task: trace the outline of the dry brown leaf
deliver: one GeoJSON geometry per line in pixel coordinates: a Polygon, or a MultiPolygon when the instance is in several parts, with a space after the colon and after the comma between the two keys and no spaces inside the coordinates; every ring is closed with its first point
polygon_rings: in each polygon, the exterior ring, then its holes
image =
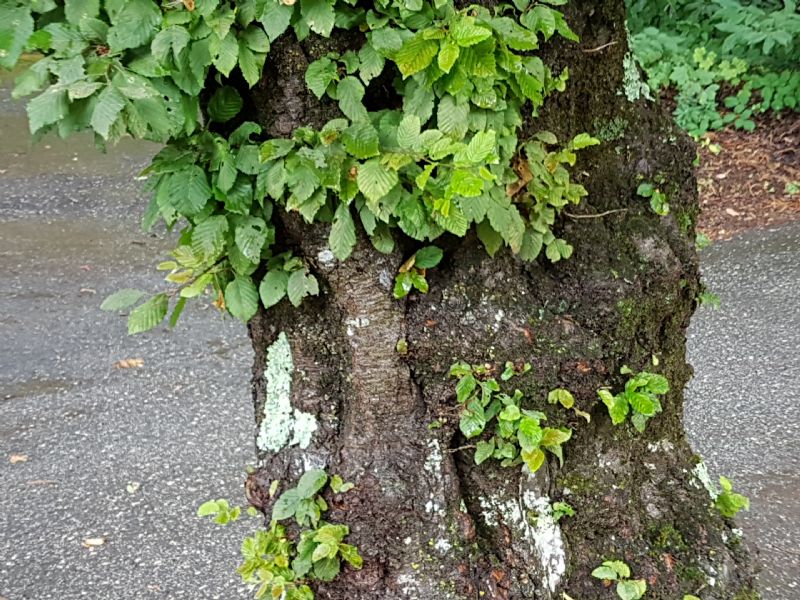
{"type": "Polygon", "coordinates": [[[11,464],[15,464],[25,462],[28,460],[28,455],[22,454],[12,454],[10,457],[10,462],[11,464]]]}
{"type": "Polygon", "coordinates": [[[89,548],[98,547],[104,545],[106,542],[105,538],[98,537],[96,538],[85,538],[82,543],[83,547],[89,548]]]}
{"type": "Polygon", "coordinates": [[[743,214],[731,208],[726,208],[725,210],[726,214],[727,214],[734,217],[741,216],[739,215],[743,214]]]}
{"type": "Polygon", "coordinates": [[[114,362],[113,366],[120,369],[125,369],[142,368],[144,365],[144,360],[140,358],[133,358],[129,359],[122,359],[114,362]]]}
{"type": "Polygon", "coordinates": [[[185,7],[188,11],[194,11],[195,9],[195,0],[182,0],[185,7]]]}

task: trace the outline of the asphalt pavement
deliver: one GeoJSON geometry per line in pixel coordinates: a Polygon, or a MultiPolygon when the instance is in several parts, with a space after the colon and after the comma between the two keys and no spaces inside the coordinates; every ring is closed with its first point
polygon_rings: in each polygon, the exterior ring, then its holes
{"type": "MultiPolygon", "coordinates": [[[[195,517],[196,506],[213,497],[241,501],[245,465],[252,460],[253,421],[248,379],[253,355],[243,326],[206,308],[190,307],[178,329],[127,337],[124,318],[98,310],[102,297],[125,286],[156,291],[162,281],[154,268],[171,246],[168,233],[143,234],[137,227],[145,202],[136,176],[155,149],[147,144],[125,143],[105,155],[92,151],[90,138],[65,141],[49,138],[32,147],[20,106],[8,99],[8,82],[0,81],[0,276],[4,286],[0,306],[0,600],[197,598],[233,600],[250,597],[235,575],[240,539],[255,526],[247,519],[223,529],[195,517]],[[122,369],[113,365],[122,359],[143,359],[141,368],[122,369]]],[[[746,541],[759,544],[765,569],[762,582],[765,600],[800,599],[800,496],[798,387],[800,332],[796,297],[800,294],[800,224],[769,231],[751,232],[703,251],[706,282],[722,298],[721,310],[701,309],[692,323],[689,352],[697,374],[689,389],[686,418],[696,448],[707,459],[712,474],[728,475],[753,501],[752,511],[741,519],[746,541]]]]}

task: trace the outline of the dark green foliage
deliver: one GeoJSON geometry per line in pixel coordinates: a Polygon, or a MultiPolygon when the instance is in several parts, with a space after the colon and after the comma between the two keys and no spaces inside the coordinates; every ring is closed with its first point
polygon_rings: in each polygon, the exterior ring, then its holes
{"type": "Polygon", "coordinates": [[[754,115],[768,111],[800,110],[800,71],[797,66],[800,55],[800,17],[795,0],[748,2],[741,0],[628,0],[632,48],[647,74],[650,85],[656,89],[673,88],[677,91],[675,115],[680,125],[695,136],[729,125],[750,131],[755,128],[754,115]]]}

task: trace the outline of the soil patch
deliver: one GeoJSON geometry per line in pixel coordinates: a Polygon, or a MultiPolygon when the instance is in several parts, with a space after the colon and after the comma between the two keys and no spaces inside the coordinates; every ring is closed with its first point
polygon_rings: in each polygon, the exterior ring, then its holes
{"type": "Polygon", "coordinates": [[[726,239],[743,230],[771,226],[800,218],[800,113],[791,112],[780,117],[768,116],[760,118],[756,130],[750,133],[741,130],[729,129],[708,134],[710,141],[722,148],[716,155],[712,150],[713,146],[701,147],[697,175],[702,210],[697,228],[713,239],[726,239]]]}

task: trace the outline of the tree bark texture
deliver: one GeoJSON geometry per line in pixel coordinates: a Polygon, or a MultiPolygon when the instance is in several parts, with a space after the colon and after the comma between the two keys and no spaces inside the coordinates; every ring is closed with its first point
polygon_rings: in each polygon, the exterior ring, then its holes
{"type": "MultiPolygon", "coordinates": [[[[623,91],[630,78],[623,65],[628,50],[623,0],[572,0],[566,17],[581,43],[552,42],[545,53],[555,72],[568,65],[571,75],[566,92],[550,98],[532,130],[550,129],[562,139],[584,131],[605,137],[603,145],[582,152],[573,176],[589,190],[589,197],[560,221],[558,234],[576,247],[572,258],[553,264],[544,259],[528,265],[505,253],[490,259],[474,236],[444,239],[445,261],[429,273],[430,293],[396,301],[390,294],[395,273],[414,247],[400,247],[391,255],[378,254],[362,236],[352,257],[342,264],[326,253],[327,229],[284,216],[279,240],[312,263],[322,291],[296,309],[285,303],[256,316],[249,328],[255,351],[253,386],[257,423],[264,419],[266,352],[284,332],[292,352],[292,407],[314,416],[318,426],[307,449],[294,445],[275,452],[261,452],[257,480],[267,487],[273,478],[292,483],[308,467],[323,467],[357,484],[349,493],[329,496],[328,521],[346,523],[366,562],[361,572],[347,569],[334,581],[317,587],[317,598],[334,600],[561,599],[563,591],[576,600],[617,597],[589,573],[607,559],[625,560],[636,577],[648,580],[647,598],[679,600],[687,593],[709,600],[756,599],[747,557],[693,472],[698,460],[685,440],[682,391],[692,372],[685,360],[685,333],[700,285],[693,227],[698,210],[691,143],[651,101],[629,102],[623,91]],[[547,412],[547,426],[568,425],[574,429],[562,468],[552,456],[534,476],[488,461],[477,467],[458,429],[458,407],[448,369],[457,360],[501,366],[506,360],[531,362],[533,371],[512,381],[525,393],[525,407],[547,412]],[[640,435],[628,425],[614,427],[595,391],[604,385],[619,390],[625,383],[619,367],[651,371],[653,355],[672,386],[662,411],[640,435]],[[663,175],[672,212],[660,218],[636,192],[639,181],[663,175]],[[560,386],[571,390],[591,423],[546,403],[547,391],[560,386]],[[577,513],[558,522],[543,517],[552,501],[567,500],[577,513]],[[407,341],[407,355],[397,352],[398,340],[407,341]]],[[[304,65],[330,49],[360,44],[356,33],[325,41],[282,39],[273,47],[266,75],[249,100],[257,117],[271,134],[286,136],[297,125],[321,125],[336,109],[316,101],[303,84],[304,65]]],[[[379,80],[370,86],[367,100],[385,106],[393,100],[379,80]]]]}

